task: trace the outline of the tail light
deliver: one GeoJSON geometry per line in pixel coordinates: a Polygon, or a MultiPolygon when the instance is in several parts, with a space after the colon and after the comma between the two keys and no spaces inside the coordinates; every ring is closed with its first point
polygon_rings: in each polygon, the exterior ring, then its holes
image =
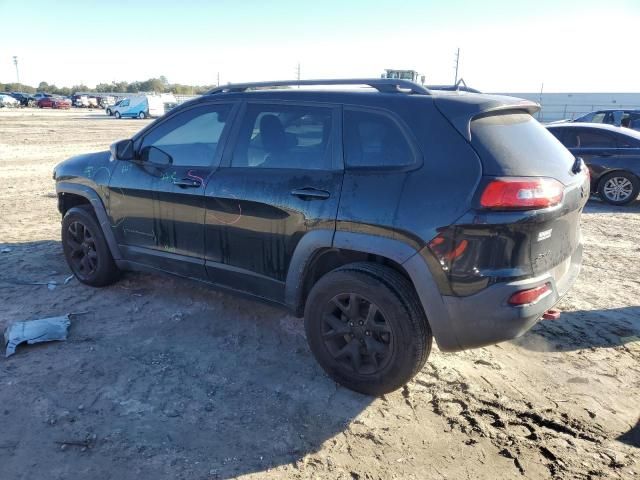
{"type": "Polygon", "coordinates": [[[564,192],[564,187],[562,183],[552,178],[502,177],[490,181],[485,187],[480,199],[480,204],[483,208],[499,210],[510,210],[537,209],[551,207],[559,204],[562,200],[564,192]]]}
{"type": "Polygon", "coordinates": [[[448,270],[450,267],[452,262],[463,255],[467,249],[468,245],[468,240],[464,239],[459,241],[456,241],[441,234],[439,234],[431,240],[428,245],[430,250],[433,252],[444,270],[448,270]]]}
{"type": "Polygon", "coordinates": [[[519,291],[515,293],[509,298],[508,302],[510,305],[517,306],[530,304],[534,303],[544,296],[549,292],[551,292],[551,288],[550,284],[546,283],[545,284],[534,288],[519,291]]]}

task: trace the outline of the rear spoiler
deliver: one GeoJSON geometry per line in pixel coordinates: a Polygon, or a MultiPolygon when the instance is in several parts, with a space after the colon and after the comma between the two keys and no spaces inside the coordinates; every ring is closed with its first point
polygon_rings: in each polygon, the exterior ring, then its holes
{"type": "Polygon", "coordinates": [[[479,116],[490,113],[504,111],[523,111],[532,115],[540,110],[540,105],[531,101],[514,97],[494,95],[479,94],[468,94],[462,93],[458,95],[434,95],[434,103],[436,107],[467,140],[471,142],[471,137],[470,124],[473,119],[479,116]]]}

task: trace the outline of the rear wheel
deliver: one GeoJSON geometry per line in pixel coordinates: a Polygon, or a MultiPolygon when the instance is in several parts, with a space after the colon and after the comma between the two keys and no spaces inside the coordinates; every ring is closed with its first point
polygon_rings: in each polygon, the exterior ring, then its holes
{"type": "Polygon", "coordinates": [[[108,116],[112,116],[112,113],[110,109],[108,108],[106,109],[106,113],[108,116]]]}
{"type": "Polygon", "coordinates": [[[106,286],[116,281],[119,276],[119,271],[114,261],[102,231],[90,207],[79,206],[70,209],[65,215],[62,222],[62,240],[65,257],[70,268],[78,280],[88,285],[95,286],[106,286]]]}
{"type": "Polygon", "coordinates": [[[115,113],[115,117],[116,119],[120,119],[121,117],[121,116],[120,112],[116,111],[115,113]]]}
{"type": "Polygon", "coordinates": [[[600,181],[598,185],[598,193],[601,199],[609,204],[618,205],[624,205],[629,203],[637,198],[640,188],[640,180],[632,174],[625,172],[613,172],[604,176],[600,181]]]}
{"type": "Polygon", "coordinates": [[[371,263],[354,263],[335,270],[322,277],[310,291],[305,310],[305,330],[310,347],[318,362],[333,379],[348,388],[365,394],[378,395],[392,391],[404,385],[422,368],[430,353],[432,336],[428,323],[411,284],[399,273],[387,267],[371,263]]]}
{"type": "Polygon", "coordinates": [[[140,119],[145,119],[146,117],[146,115],[144,111],[140,111],[142,112],[139,112],[138,117],[140,119]]]}

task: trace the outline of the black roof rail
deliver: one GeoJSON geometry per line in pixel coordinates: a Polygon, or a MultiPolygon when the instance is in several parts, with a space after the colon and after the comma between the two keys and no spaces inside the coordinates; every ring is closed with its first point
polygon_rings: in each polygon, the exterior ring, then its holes
{"type": "Polygon", "coordinates": [[[293,80],[230,84],[217,87],[207,92],[207,94],[229,93],[236,92],[243,92],[249,89],[266,88],[286,86],[309,86],[316,85],[320,86],[337,85],[364,85],[369,86],[383,93],[399,93],[407,90],[413,94],[429,95],[430,91],[426,88],[411,81],[402,79],[396,79],[379,78],[375,79],[337,79],[315,80],[293,80]]]}

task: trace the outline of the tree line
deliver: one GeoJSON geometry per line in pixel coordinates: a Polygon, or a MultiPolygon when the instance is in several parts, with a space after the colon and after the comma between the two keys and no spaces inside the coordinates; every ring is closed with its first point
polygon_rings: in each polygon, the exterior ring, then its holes
{"type": "Polygon", "coordinates": [[[127,93],[149,92],[162,93],[170,93],[188,95],[194,95],[201,94],[215,87],[215,85],[194,86],[174,83],[170,83],[164,75],[157,78],[151,78],[144,81],[99,83],[94,89],[82,84],[74,85],[71,87],[58,87],[43,81],[36,87],[19,83],[0,83],[0,91],[32,93],[41,92],[67,96],[77,92],[89,92],[102,93],[106,92],[127,93]]]}

